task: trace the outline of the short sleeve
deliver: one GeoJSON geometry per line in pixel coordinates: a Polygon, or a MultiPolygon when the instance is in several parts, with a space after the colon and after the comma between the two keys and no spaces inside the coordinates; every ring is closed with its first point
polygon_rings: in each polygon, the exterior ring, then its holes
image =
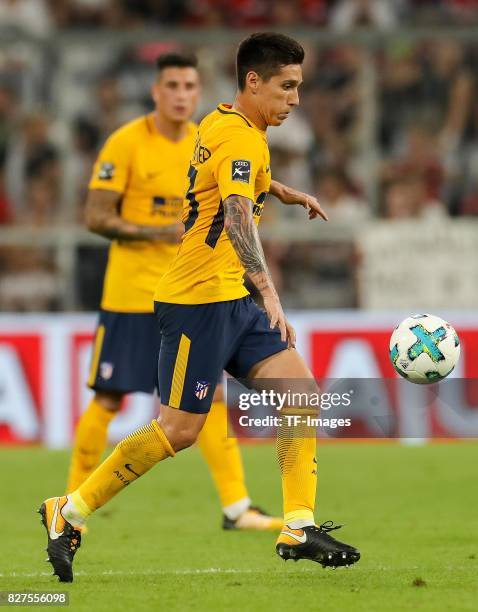
{"type": "Polygon", "coordinates": [[[229,136],[215,151],[213,157],[213,175],[216,180],[222,201],[232,194],[243,196],[255,201],[255,185],[256,177],[263,163],[263,142],[251,130],[241,129],[232,130],[229,136]]]}
{"type": "Polygon", "coordinates": [[[120,130],[112,134],[108,139],[101,150],[94,165],[92,175],[89,184],[89,189],[102,189],[115,191],[120,193],[124,193],[130,170],[131,148],[129,141],[120,130]]]}

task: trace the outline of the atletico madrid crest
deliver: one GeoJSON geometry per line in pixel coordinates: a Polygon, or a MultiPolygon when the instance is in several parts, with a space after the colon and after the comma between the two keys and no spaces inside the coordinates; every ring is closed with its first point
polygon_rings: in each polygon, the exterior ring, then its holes
{"type": "Polygon", "coordinates": [[[105,380],[109,380],[112,377],[114,368],[114,364],[113,364],[109,362],[101,362],[100,364],[99,371],[100,377],[105,380]]]}
{"type": "Polygon", "coordinates": [[[200,400],[204,399],[207,395],[208,391],[209,391],[210,383],[206,381],[197,381],[195,391],[195,396],[200,400]]]}

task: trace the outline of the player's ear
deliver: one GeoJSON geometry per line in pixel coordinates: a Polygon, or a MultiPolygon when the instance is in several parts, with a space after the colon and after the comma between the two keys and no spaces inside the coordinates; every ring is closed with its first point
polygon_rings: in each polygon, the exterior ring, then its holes
{"type": "Polygon", "coordinates": [[[158,102],[158,95],[157,88],[155,83],[154,82],[151,86],[151,96],[153,100],[157,105],[158,102]]]}
{"type": "Polygon", "coordinates": [[[246,83],[250,90],[254,96],[256,94],[258,89],[260,78],[256,71],[249,71],[246,76],[246,83]]]}

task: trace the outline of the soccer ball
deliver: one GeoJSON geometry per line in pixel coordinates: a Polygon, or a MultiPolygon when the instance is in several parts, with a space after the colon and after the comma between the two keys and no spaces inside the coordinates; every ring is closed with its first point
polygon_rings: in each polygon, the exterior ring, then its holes
{"type": "Polygon", "coordinates": [[[433,383],[443,379],[452,372],[460,356],[460,341],[453,327],[441,318],[428,314],[412,315],[402,321],[393,331],[390,341],[390,358],[395,369],[401,376],[414,383],[423,384],[433,383]]]}

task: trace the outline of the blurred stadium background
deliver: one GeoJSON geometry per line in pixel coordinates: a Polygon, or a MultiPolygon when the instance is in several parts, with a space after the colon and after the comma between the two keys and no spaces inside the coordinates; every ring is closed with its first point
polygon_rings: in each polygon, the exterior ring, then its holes
{"type": "Polygon", "coordinates": [[[97,308],[107,245],[82,229],[82,211],[87,181],[98,147],[118,125],[151,108],[149,92],[154,59],[161,52],[184,44],[198,53],[205,87],[198,120],[221,100],[231,100],[235,91],[233,52],[245,29],[274,28],[294,32],[307,48],[301,107],[282,128],[269,131],[275,178],[318,195],[332,218],[327,227],[304,223],[301,212],[270,204],[262,228],[267,254],[285,305],[289,308],[474,308],[478,305],[474,251],[478,193],[478,105],[476,90],[478,2],[462,0],[337,1],[313,0],[174,0],[0,0],[0,308],[4,311],[89,311],[97,308]],[[461,271],[455,266],[461,249],[461,271]]]}

